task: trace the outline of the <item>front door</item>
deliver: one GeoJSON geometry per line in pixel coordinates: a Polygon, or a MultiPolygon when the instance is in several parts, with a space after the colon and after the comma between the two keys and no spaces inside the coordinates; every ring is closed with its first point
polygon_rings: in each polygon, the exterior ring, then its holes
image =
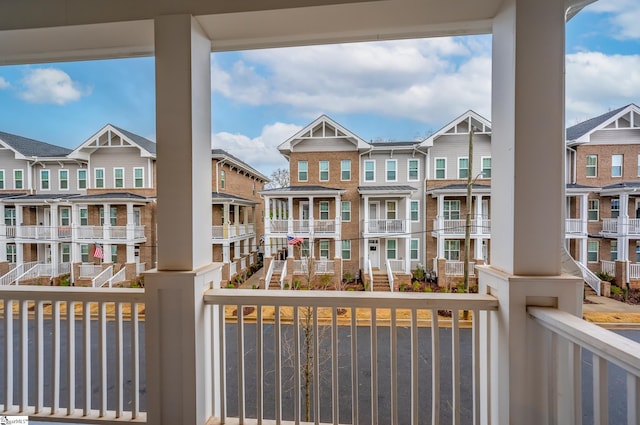
{"type": "Polygon", "coordinates": [[[369,240],[368,255],[369,261],[373,269],[379,269],[380,265],[379,242],[378,238],[369,240]]]}

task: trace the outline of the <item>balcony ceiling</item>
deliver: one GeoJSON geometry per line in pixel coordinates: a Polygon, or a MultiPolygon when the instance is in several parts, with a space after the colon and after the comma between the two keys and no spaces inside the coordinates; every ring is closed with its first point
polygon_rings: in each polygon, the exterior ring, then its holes
{"type": "MultiPolygon", "coordinates": [[[[331,0],[242,0],[236,1],[201,0],[0,0],[0,64],[34,63],[153,55],[153,17],[169,14],[192,14],[212,40],[212,51],[233,50],[342,42],[485,33],[491,32],[491,21],[502,0],[389,0],[368,2],[331,0]]],[[[569,5],[579,4],[579,0],[565,0],[569,5]]]]}

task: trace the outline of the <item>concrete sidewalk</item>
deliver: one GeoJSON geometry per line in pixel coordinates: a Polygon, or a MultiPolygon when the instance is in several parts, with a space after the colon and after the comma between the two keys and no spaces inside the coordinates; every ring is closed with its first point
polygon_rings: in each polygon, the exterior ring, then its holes
{"type": "Polygon", "coordinates": [[[595,323],[608,328],[619,328],[640,329],[640,305],[633,305],[618,301],[611,298],[593,295],[588,295],[583,306],[583,316],[585,320],[595,323]]]}

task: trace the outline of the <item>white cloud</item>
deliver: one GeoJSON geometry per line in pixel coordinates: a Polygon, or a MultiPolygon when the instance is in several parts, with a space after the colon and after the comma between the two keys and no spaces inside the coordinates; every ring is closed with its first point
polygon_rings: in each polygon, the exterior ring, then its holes
{"type": "Polygon", "coordinates": [[[251,51],[243,53],[241,61],[237,61],[231,68],[223,70],[215,64],[212,79],[212,89],[237,102],[252,105],[286,105],[302,115],[313,119],[321,113],[369,113],[392,117],[411,118],[426,122],[445,122],[451,119],[453,114],[461,113],[470,108],[489,115],[491,66],[490,55],[490,37],[486,37],[441,38],[385,42],[314,46],[251,51]]]}
{"type": "Polygon", "coordinates": [[[69,75],[61,70],[53,68],[36,68],[28,71],[22,80],[23,89],[19,93],[19,97],[28,102],[33,103],[44,103],[62,105],[79,99],[84,95],[88,94],[89,90],[84,89],[78,82],[73,81],[69,75]]]}
{"type": "Polygon", "coordinates": [[[278,145],[299,131],[301,127],[296,125],[277,122],[263,127],[260,135],[252,139],[246,135],[223,132],[212,134],[212,148],[220,148],[239,158],[268,177],[275,168],[288,168],[287,162],[277,149],[278,145]]]}
{"type": "Polygon", "coordinates": [[[614,36],[622,40],[635,39],[640,39],[640,25],[637,24],[640,20],[640,2],[637,0],[599,0],[585,9],[595,13],[604,13],[609,14],[609,22],[613,24],[614,36]]]}
{"type": "Polygon", "coordinates": [[[608,109],[614,109],[630,103],[637,103],[640,98],[640,55],[608,55],[598,52],[581,52],[567,55],[566,62],[566,121],[568,126],[603,113],[608,109]]]}
{"type": "Polygon", "coordinates": [[[4,79],[4,78],[0,76],[0,90],[9,88],[11,86],[9,82],[4,79]]]}

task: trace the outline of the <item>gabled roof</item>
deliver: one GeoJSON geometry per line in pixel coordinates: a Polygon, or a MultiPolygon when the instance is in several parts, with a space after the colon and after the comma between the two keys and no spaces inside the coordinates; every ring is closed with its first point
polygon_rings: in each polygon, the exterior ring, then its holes
{"type": "Polygon", "coordinates": [[[313,139],[317,140],[342,138],[349,141],[354,144],[355,148],[359,150],[365,150],[371,148],[370,144],[352,132],[348,130],[326,115],[323,114],[318,118],[294,135],[278,146],[278,150],[285,155],[289,154],[294,148],[296,144],[304,140],[313,139]]]}
{"type": "Polygon", "coordinates": [[[156,158],[156,144],[153,142],[143,137],[109,124],[107,124],[70,153],[68,157],[88,160],[88,156],[97,149],[104,147],[129,146],[137,147],[140,151],[142,157],[147,157],[156,158]],[[115,141],[117,138],[119,141],[115,141]]]}
{"type": "MultiPolygon", "coordinates": [[[[566,136],[567,144],[572,145],[580,144],[588,142],[590,134],[596,131],[616,124],[619,119],[624,118],[625,115],[630,114],[634,115],[637,120],[633,120],[633,128],[640,127],[640,108],[634,104],[630,104],[608,112],[572,126],[566,129],[566,136]]],[[[628,126],[631,126],[630,121],[628,126]]]]}
{"type": "Polygon", "coordinates": [[[265,182],[270,181],[267,177],[243,161],[233,155],[222,149],[211,149],[212,158],[217,159],[220,161],[225,161],[226,163],[230,163],[240,168],[244,171],[265,182]]]}
{"type": "Polygon", "coordinates": [[[0,132],[0,145],[12,150],[16,153],[18,157],[22,157],[22,159],[38,157],[46,158],[47,157],[53,157],[57,158],[61,157],[65,157],[72,151],[69,149],[20,136],[4,132],[0,132]]]}
{"type": "Polygon", "coordinates": [[[471,126],[475,128],[475,134],[491,134],[491,122],[475,112],[471,110],[468,110],[421,142],[421,146],[426,147],[433,146],[435,139],[443,135],[450,134],[469,134],[471,126]]]}

